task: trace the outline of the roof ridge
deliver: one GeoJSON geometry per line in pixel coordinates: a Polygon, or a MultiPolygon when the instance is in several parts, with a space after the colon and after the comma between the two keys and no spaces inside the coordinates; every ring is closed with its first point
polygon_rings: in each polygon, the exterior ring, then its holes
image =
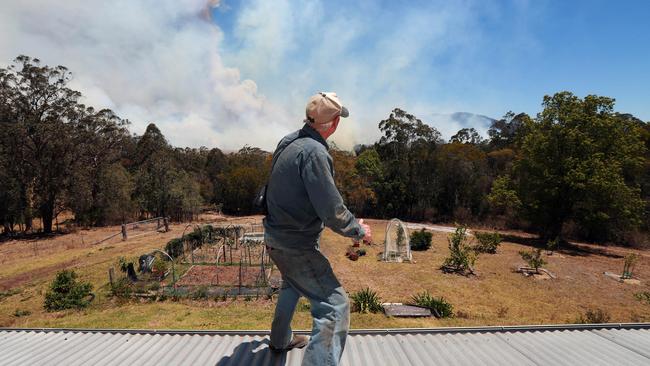
{"type": "MultiPolygon", "coordinates": [[[[441,334],[452,333],[492,333],[515,332],[545,331],[581,330],[604,329],[650,329],[650,323],[605,323],[601,324],[571,324],[537,325],[495,326],[471,327],[450,327],[428,328],[395,328],[373,329],[350,329],[349,335],[395,334],[426,334],[437,333],[441,334]]],[[[59,332],[82,333],[140,334],[172,334],[219,335],[254,335],[265,336],[270,334],[270,330],[202,330],[180,329],[123,329],[59,328],[10,328],[0,327],[0,332],[41,332],[50,333],[59,332]]],[[[310,330],[296,330],[295,333],[302,334],[309,334],[310,330]]]]}

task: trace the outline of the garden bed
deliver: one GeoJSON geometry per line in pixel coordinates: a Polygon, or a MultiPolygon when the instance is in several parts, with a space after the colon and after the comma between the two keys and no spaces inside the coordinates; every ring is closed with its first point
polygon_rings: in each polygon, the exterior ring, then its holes
{"type": "Polygon", "coordinates": [[[193,265],[176,283],[177,286],[199,286],[203,285],[210,286],[245,286],[250,287],[259,286],[259,281],[261,280],[260,267],[256,266],[255,267],[241,266],[241,284],[240,281],[240,266],[221,266],[193,265]]]}

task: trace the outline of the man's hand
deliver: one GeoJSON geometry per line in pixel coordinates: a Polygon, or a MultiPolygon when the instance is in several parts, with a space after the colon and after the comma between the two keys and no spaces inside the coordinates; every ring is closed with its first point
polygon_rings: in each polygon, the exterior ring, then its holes
{"type": "Polygon", "coordinates": [[[364,229],[365,235],[363,238],[363,240],[364,242],[369,244],[372,243],[372,237],[371,230],[370,226],[364,223],[363,219],[360,219],[359,221],[359,225],[364,229]]]}

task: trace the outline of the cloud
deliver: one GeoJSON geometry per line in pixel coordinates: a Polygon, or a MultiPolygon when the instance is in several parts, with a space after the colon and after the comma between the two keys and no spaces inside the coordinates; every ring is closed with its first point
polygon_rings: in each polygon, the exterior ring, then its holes
{"type": "Polygon", "coordinates": [[[83,92],[86,104],[114,109],[119,115],[132,121],[134,133],[142,133],[149,122],[155,122],[174,145],[217,147],[236,150],[245,144],[261,146],[267,148],[274,146],[279,138],[291,128],[282,108],[268,101],[259,91],[255,82],[241,78],[238,68],[224,66],[218,47],[223,37],[221,30],[209,19],[209,8],[219,2],[183,0],[143,1],[120,0],[107,2],[95,1],[68,0],[63,2],[53,1],[7,2],[0,14],[0,59],[5,65],[20,53],[41,59],[44,64],[66,66],[75,74],[71,86],[83,92]]]}

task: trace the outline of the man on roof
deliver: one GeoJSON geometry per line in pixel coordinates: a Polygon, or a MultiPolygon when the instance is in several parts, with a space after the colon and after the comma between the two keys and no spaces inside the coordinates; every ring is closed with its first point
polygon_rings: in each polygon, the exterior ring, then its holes
{"type": "Polygon", "coordinates": [[[276,352],[307,346],[302,365],[338,365],[344,348],[350,321],[348,296],[333,272],[330,263],[320,250],[320,237],[325,226],[339,234],[357,240],[371,241],[371,228],[358,219],[347,209],[335,184],[332,158],[328,152],[329,147],[326,141],[336,130],[342,117],[348,117],[349,113],[335,93],[321,92],[311,97],[306,107],[306,117],[303,128],[284,137],[278,145],[273,157],[273,166],[269,180],[266,195],[268,214],[264,220],[266,244],[269,248],[269,254],[282,275],[282,282],[271,330],[270,348],[276,352]],[[290,324],[300,295],[310,300],[313,323],[311,338],[299,335],[293,335],[290,324]]]}

